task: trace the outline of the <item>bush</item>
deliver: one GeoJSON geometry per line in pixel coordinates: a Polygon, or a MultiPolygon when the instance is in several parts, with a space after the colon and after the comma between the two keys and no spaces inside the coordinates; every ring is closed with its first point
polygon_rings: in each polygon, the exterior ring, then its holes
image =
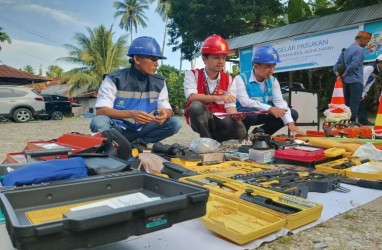
{"type": "Polygon", "coordinates": [[[161,65],[158,70],[158,74],[164,77],[168,88],[170,105],[171,104],[173,108],[173,110],[175,115],[182,115],[181,109],[182,110],[185,108],[186,104],[186,100],[184,94],[183,82],[184,80],[184,73],[181,72],[175,68],[171,66],[165,65],[161,65]]]}

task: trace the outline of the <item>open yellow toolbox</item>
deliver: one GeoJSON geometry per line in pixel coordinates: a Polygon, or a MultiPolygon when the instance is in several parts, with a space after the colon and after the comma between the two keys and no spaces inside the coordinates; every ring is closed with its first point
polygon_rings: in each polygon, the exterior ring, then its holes
{"type": "Polygon", "coordinates": [[[361,179],[371,180],[373,181],[382,180],[382,169],[381,164],[374,161],[370,161],[367,159],[360,159],[356,157],[351,157],[347,158],[344,158],[333,161],[326,163],[316,165],[316,169],[323,172],[329,173],[333,173],[341,175],[347,177],[361,179]]]}
{"type": "Polygon", "coordinates": [[[258,163],[254,162],[230,161],[225,161],[221,163],[207,165],[203,165],[199,162],[191,161],[184,160],[179,158],[172,158],[170,162],[178,164],[189,170],[190,170],[199,174],[217,174],[221,176],[229,177],[233,176],[237,174],[245,174],[262,171],[266,170],[275,169],[276,167],[258,163]]]}
{"type": "Polygon", "coordinates": [[[207,204],[207,210],[206,215],[201,218],[207,228],[212,231],[238,244],[243,244],[280,230],[285,224],[285,219],[257,209],[248,205],[214,194],[210,194],[207,204]]]}
{"type": "Polygon", "coordinates": [[[181,178],[180,181],[196,185],[202,186],[209,189],[211,193],[231,200],[235,202],[253,207],[262,212],[266,212],[278,217],[285,218],[285,223],[284,227],[291,230],[312,222],[320,218],[323,207],[321,204],[298,197],[281,193],[247,184],[227,178],[217,175],[207,174],[181,178]]]}

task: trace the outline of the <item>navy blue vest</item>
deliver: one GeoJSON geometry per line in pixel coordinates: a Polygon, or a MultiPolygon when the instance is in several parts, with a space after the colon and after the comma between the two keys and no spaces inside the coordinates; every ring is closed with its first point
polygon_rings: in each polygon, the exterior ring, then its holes
{"type": "MultiPolygon", "coordinates": [[[[156,111],[158,102],[158,97],[164,86],[164,79],[158,75],[146,75],[141,73],[132,66],[131,68],[127,68],[107,74],[107,75],[115,85],[117,89],[117,93],[113,108],[119,110],[140,110],[152,114],[156,111]]],[[[125,128],[129,128],[139,130],[143,125],[135,122],[133,119],[112,119],[115,123],[125,128]]]]}

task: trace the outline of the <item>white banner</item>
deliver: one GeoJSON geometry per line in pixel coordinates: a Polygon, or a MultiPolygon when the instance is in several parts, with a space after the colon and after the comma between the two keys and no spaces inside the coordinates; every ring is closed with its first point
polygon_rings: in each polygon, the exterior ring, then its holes
{"type": "MultiPolygon", "coordinates": [[[[270,43],[278,52],[280,57],[281,63],[278,63],[275,71],[280,72],[306,69],[331,66],[335,64],[341,52],[342,48],[347,48],[353,43],[357,33],[362,28],[359,26],[354,26],[343,29],[330,31],[323,33],[309,35],[300,37],[277,41],[270,43]]],[[[254,50],[259,45],[253,47],[254,50]]]]}

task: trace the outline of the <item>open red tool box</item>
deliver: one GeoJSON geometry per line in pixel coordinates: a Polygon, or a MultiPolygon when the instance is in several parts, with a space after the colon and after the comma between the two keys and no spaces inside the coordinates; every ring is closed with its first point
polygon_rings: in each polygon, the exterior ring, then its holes
{"type": "Polygon", "coordinates": [[[29,161],[33,158],[37,158],[34,160],[43,161],[55,159],[63,159],[67,158],[68,153],[77,153],[86,150],[90,152],[94,149],[94,151],[105,143],[107,139],[97,134],[94,136],[75,133],[68,133],[63,135],[56,139],[44,141],[34,141],[28,142],[24,150],[20,152],[7,153],[6,158],[4,163],[24,163],[29,161]]]}

